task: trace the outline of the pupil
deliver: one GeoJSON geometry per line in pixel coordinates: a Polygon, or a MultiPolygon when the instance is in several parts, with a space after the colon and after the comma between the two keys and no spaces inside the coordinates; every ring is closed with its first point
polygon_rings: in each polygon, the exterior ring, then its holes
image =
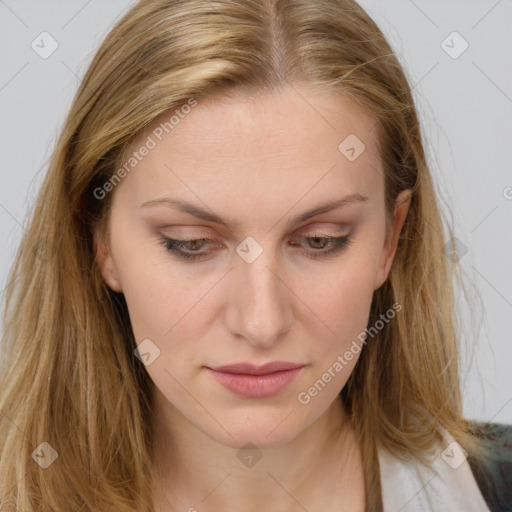
{"type": "MultiPolygon", "coordinates": [[[[314,243],[318,243],[318,241],[325,240],[325,238],[323,237],[313,237],[313,239],[314,243]]],[[[322,244],[320,245],[324,245],[326,244],[322,244]]]]}

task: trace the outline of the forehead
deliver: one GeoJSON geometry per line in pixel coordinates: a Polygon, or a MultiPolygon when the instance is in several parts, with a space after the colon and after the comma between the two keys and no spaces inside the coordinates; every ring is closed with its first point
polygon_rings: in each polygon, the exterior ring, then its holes
{"type": "MultiPolygon", "coordinates": [[[[269,93],[264,91],[232,90],[227,93],[198,99],[190,98],[189,102],[183,107],[172,109],[156,118],[134,141],[135,146],[141,143],[146,136],[158,132],[155,136],[159,141],[174,139],[177,146],[187,142],[217,145],[222,152],[229,154],[229,145],[218,145],[224,139],[243,141],[245,149],[263,143],[269,147],[290,145],[297,146],[299,142],[306,141],[305,149],[314,149],[315,144],[321,149],[338,150],[337,145],[328,144],[351,133],[359,137],[371,152],[376,135],[376,123],[351,95],[303,86],[288,87],[269,93]]],[[[232,153],[240,149],[232,146],[232,153]]]]}
{"type": "Polygon", "coordinates": [[[125,155],[125,159],[145,145],[152,145],[125,182],[131,182],[132,194],[142,201],[178,189],[188,195],[195,190],[200,192],[206,201],[221,190],[225,196],[242,194],[269,198],[273,193],[291,206],[306,192],[312,201],[316,195],[323,198],[334,188],[339,189],[339,194],[356,192],[368,195],[376,193],[383,186],[383,174],[379,154],[376,123],[351,96],[294,86],[270,93],[248,91],[195,99],[189,103],[192,107],[171,109],[156,119],[140,134],[136,137],[125,155]]]}

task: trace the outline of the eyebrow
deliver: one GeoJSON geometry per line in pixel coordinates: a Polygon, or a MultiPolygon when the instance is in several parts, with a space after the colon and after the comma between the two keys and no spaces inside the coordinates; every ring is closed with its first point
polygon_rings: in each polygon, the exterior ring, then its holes
{"type": "MultiPolygon", "coordinates": [[[[145,208],[157,206],[166,206],[192,215],[203,220],[219,224],[229,228],[239,229],[240,225],[238,222],[231,219],[225,219],[210,211],[196,204],[191,203],[175,198],[166,197],[147,201],[140,205],[140,208],[145,208]]],[[[361,203],[367,201],[369,198],[358,193],[354,193],[333,201],[324,202],[317,206],[289,219],[287,224],[298,223],[302,222],[320,214],[325,213],[340,208],[349,204],[361,203]]]]}

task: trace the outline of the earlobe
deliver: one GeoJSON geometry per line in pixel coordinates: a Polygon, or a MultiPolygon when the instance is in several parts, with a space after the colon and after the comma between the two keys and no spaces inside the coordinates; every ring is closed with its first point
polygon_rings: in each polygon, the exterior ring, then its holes
{"type": "Polygon", "coordinates": [[[95,257],[95,261],[98,266],[102,277],[105,282],[113,291],[122,292],[122,288],[115,264],[112,258],[111,251],[103,237],[98,226],[94,227],[93,240],[93,246],[95,257]]]}
{"type": "Polygon", "coordinates": [[[382,257],[376,282],[375,290],[379,288],[387,279],[389,275],[394,259],[398,245],[399,236],[406,219],[409,209],[413,192],[409,189],[402,191],[397,197],[395,204],[394,218],[392,227],[388,237],[386,239],[382,253],[382,257]]]}

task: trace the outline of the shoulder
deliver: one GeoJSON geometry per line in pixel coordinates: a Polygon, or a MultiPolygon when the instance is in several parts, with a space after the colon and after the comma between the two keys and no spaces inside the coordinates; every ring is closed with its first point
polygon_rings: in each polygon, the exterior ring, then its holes
{"type": "Polygon", "coordinates": [[[474,435],[480,439],[485,451],[485,461],[479,463],[469,455],[468,461],[484,498],[488,505],[491,512],[512,512],[512,425],[487,422],[479,422],[473,421],[474,435]]]}

